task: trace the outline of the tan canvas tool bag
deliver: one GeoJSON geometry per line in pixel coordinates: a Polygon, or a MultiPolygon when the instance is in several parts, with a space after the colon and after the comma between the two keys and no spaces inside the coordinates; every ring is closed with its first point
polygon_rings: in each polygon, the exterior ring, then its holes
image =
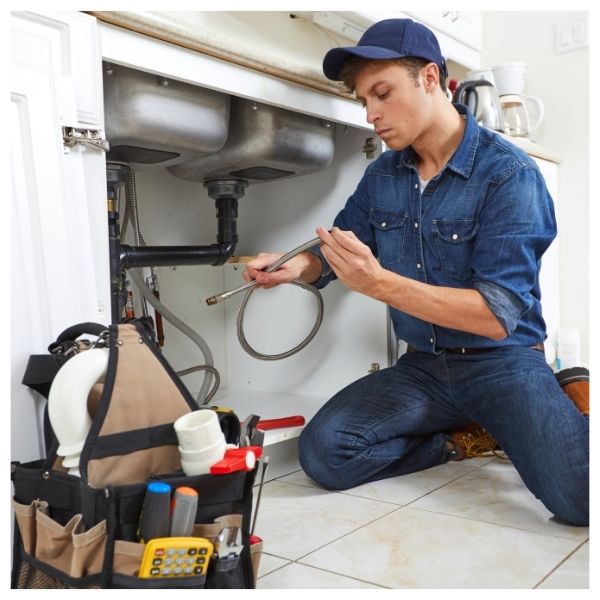
{"type": "Polygon", "coordinates": [[[133,321],[126,324],[109,326],[106,338],[108,358],[104,380],[93,387],[86,402],[92,422],[79,457],[79,477],[69,473],[57,451],[57,443],[51,444],[46,458],[28,463],[13,463],[11,474],[14,486],[13,504],[16,518],[12,586],[19,588],[91,588],[96,587],[165,588],[254,588],[249,535],[252,501],[252,487],[257,469],[223,475],[203,475],[188,477],[183,473],[173,423],[180,416],[199,407],[162,355],[142,321],[133,321]],[[167,482],[173,490],[181,486],[191,487],[199,494],[193,535],[217,542],[224,521],[240,523],[238,540],[243,548],[236,559],[219,563],[217,555],[209,563],[206,575],[145,579],[138,577],[144,546],[138,539],[138,526],[148,481],[167,482]],[[214,539],[201,532],[210,531],[214,539]]]}

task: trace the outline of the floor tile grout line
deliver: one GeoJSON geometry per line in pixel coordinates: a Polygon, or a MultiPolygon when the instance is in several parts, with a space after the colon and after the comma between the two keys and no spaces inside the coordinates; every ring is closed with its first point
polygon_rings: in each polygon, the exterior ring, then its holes
{"type": "Polygon", "coordinates": [[[280,483],[292,485],[306,488],[315,490],[321,492],[331,494],[338,494],[343,495],[347,497],[351,497],[363,499],[371,501],[382,504],[386,504],[398,508],[404,507],[404,504],[397,503],[386,500],[375,499],[375,498],[365,496],[361,496],[354,494],[348,494],[343,491],[335,490],[328,490],[324,488],[305,484],[288,481],[280,481],[280,483]]]}
{"type": "Polygon", "coordinates": [[[321,487],[308,484],[289,481],[282,481],[283,477],[287,477],[287,475],[277,479],[279,482],[287,484],[296,485],[331,493],[338,493],[347,496],[359,498],[392,505],[400,507],[408,506],[413,503],[438,490],[445,486],[458,480],[470,474],[476,470],[484,467],[486,465],[480,465],[479,467],[475,467],[468,471],[453,478],[406,503],[392,502],[388,500],[382,500],[371,497],[358,494],[352,494],[344,490],[327,490],[321,487]]]}
{"type": "Polygon", "coordinates": [[[412,506],[406,506],[405,508],[411,508],[411,509],[439,515],[453,517],[477,523],[482,523],[508,529],[516,530],[554,538],[583,544],[588,540],[581,540],[576,538],[563,536],[550,533],[541,532],[510,525],[495,523],[491,521],[484,520],[451,513],[446,513],[420,507],[412,506]]]}
{"type": "MultiPolygon", "coordinates": [[[[558,568],[562,565],[568,560],[579,550],[588,542],[584,541],[565,557],[552,569],[531,589],[536,589],[554,573],[556,572],[558,568]]],[[[589,571],[588,573],[588,588],[589,586],[589,571]]]]}
{"type": "MultiPolygon", "coordinates": [[[[363,583],[385,589],[394,589],[374,582],[343,574],[327,569],[306,563],[299,562],[303,556],[295,560],[286,558],[275,554],[265,553],[277,558],[288,561],[286,564],[282,565],[258,577],[257,580],[288,567],[292,564],[296,564],[305,567],[312,568],[340,577],[363,583]]],[[[292,589],[291,587],[286,589],[292,589]]]]}
{"type": "Polygon", "coordinates": [[[336,576],[345,578],[349,579],[370,585],[385,589],[395,589],[388,586],[384,586],[378,583],[356,577],[345,575],[332,570],[319,567],[305,563],[300,562],[299,563],[300,559],[292,561],[294,563],[303,566],[313,568],[336,576]]]}

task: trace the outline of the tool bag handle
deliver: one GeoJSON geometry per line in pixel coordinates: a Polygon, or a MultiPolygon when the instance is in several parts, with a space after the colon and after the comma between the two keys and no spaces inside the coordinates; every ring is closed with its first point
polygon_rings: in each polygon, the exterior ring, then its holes
{"type": "Polygon", "coordinates": [[[96,336],[100,336],[107,330],[107,326],[92,322],[85,322],[70,327],[66,329],[57,337],[56,341],[49,345],[48,350],[51,353],[57,353],[59,349],[64,348],[64,343],[67,342],[74,343],[77,338],[85,334],[90,334],[96,336]]]}

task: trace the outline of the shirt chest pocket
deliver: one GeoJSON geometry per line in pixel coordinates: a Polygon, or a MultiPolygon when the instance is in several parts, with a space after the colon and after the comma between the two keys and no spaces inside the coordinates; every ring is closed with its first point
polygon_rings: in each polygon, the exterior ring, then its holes
{"type": "Polygon", "coordinates": [[[447,274],[457,279],[466,280],[471,278],[471,262],[474,244],[479,226],[479,222],[475,219],[463,219],[459,220],[443,219],[433,220],[432,229],[441,269],[447,274]]]}
{"type": "Polygon", "coordinates": [[[371,208],[369,212],[369,222],[374,230],[375,237],[380,264],[385,268],[391,268],[398,265],[402,256],[406,228],[407,214],[386,209],[375,208],[371,208]]]}

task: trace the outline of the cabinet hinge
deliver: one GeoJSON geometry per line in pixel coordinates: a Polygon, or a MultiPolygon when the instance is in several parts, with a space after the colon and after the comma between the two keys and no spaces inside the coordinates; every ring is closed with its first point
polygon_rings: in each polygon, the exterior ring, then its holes
{"type": "Polygon", "coordinates": [[[370,137],[365,140],[365,143],[362,148],[363,153],[365,153],[367,159],[373,159],[377,151],[377,145],[374,138],[370,137]]]}
{"type": "Polygon", "coordinates": [[[110,150],[109,142],[101,137],[99,130],[87,129],[71,127],[62,127],[63,137],[63,144],[67,147],[72,147],[79,143],[89,147],[107,152],[110,150]]]}

